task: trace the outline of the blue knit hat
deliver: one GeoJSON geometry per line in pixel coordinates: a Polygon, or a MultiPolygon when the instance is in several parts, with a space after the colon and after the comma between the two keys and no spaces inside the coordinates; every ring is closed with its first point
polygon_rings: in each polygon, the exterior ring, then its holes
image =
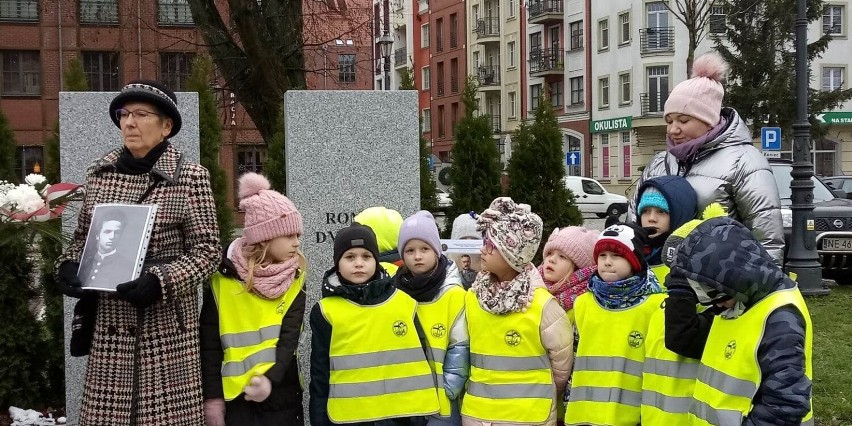
{"type": "Polygon", "coordinates": [[[649,187],[642,194],[638,208],[638,213],[641,215],[645,208],[650,207],[656,207],[669,214],[670,210],[669,205],[666,199],[658,189],[653,187],[649,187]]]}

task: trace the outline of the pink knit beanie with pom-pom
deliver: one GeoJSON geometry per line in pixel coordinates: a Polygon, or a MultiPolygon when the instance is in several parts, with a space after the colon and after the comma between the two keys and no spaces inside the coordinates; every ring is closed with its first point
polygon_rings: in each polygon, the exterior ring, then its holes
{"type": "Polygon", "coordinates": [[[247,244],[253,244],[274,239],[279,236],[296,235],[301,235],[303,231],[302,216],[290,199],[276,191],[272,190],[269,181],[264,176],[254,173],[245,173],[238,180],[239,208],[245,212],[243,237],[247,244]]]}
{"type": "Polygon", "coordinates": [[[673,89],[665,103],[664,114],[676,113],[688,115],[698,119],[713,127],[719,122],[724,89],[722,83],[729,66],[719,54],[712,52],[698,57],[693,63],[692,78],[682,82],[673,89]]]}

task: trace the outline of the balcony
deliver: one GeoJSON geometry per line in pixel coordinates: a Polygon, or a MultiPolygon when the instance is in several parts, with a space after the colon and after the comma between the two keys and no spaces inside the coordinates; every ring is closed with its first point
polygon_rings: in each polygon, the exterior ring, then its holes
{"type": "Polygon", "coordinates": [[[485,117],[488,117],[491,123],[491,126],[493,133],[499,133],[501,130],[501,116],[498,114],[486,114],[485,117]]]}
{"type": "Polygon", "coordinates": [[[668,96],[668,93],[663,94],[659,93],[641,93],[640,96],[641,112],[641,116],[645,117],[656,116],[663,116],[664,106],[668,96]]]}
{"type": "Polygon", "coordinates": [[[439,96],[443,96],[445,92],[444,89],[444,81],[442,80],[438,80],[437,83],[437,88],[436,88],[438,97],[439,96]]]}
{"type": "Polygon", "coordinates": [[[500,90],[501,86],[500,77],[500,69],[499,65],[492,65],[488,66],[482,66],[478,67],[476,76],[478,81],[479,89],[482,90],[500,90]]]}
{"type": "Polygon", "coordinates": [[[408,59],[407,55],[407,51],[405,47],[394,50],[394,66],[397,68],[406,66],[408,61],[406,60],[408,59]]]}
{"type": "Polygon", "coordinates": [[[117,0],[112,1],[96,0],[80,0],[80,14],[79,19],[81,24],[118,24],[117,7],[117,0]]]}
{"type": "Polygon", "coordinates": [[[475,32],[476,32],[478,41],[483,43],[488,42],[499,42],[500,31],[499,26],[499,18],[495,17],[487,17],[485,18],[480,18],[477,22],[475,32]],[[492,40],[485,40],[490,38],[492,40]]]}
{"type": "Polygon", "coordinates": [[[552,48],[550,49],[539,49],[530,51],[529,66],[531,76],[558,75],[564,74],[564,52],[559,48],[552,48]]]}
{"type": "Polygon", "coordinates": [[[0,21],[5,22],[38,22],[39,17],[38,10],[38,0],[0,0],[0,21]]]}
{"type": "Polygon", "coordinates": [[[546,24],[559,22],[563,21],[563,0],[536,0],[538,1],[533,1],[528,4],[528,20],[530,24],[546,24]]]}
{"type": "Polygon", "coordinates": [[[640,28],[640,54],[662,52],[673,52],[675,39],[674,27],[653,27],[649,28],[640,28]]]}

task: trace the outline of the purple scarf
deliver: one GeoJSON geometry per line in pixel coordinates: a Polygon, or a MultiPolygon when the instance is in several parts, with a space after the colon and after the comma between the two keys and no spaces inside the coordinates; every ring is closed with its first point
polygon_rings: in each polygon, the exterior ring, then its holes
{"type": "Polygon", "coordinates": [[[667,135],[666,139],[668,152],[674,156],[680,162],[688,162],[692,161],[699,150],[706,142],[712,141],[722,133],[726,129],[728,122],[724,116],[721,116],[719,122],[705,134],[695,139],[678,144],[675,144],[667,135]]]}

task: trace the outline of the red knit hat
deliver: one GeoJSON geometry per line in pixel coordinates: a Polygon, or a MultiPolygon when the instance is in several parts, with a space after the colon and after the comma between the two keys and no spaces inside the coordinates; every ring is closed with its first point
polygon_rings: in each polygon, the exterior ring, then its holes
{"type": "Polygon", "coordinates": [[[648,267],[645,258],[645,254],[647,247],[647,234],[642,228],[622,223],[617,223],[606,228],[600,235],[594,247],[594,256],[596,260],[601,252],[612,252],[628,260],[634,273],[641,273],[648,267]]]}
{"type": "Polygon", "coordinates": [[[276,191],[270,189],[270,183],[264,176],[254,173],[246,173],[240,177],[238,181],[240,202],[240,209],[245,211],[243,238],[247,244],[253,244],[274,239],[279,236],[294,235],[301,235],[303,231],[302,216],[290,199],[276,191]]]}

